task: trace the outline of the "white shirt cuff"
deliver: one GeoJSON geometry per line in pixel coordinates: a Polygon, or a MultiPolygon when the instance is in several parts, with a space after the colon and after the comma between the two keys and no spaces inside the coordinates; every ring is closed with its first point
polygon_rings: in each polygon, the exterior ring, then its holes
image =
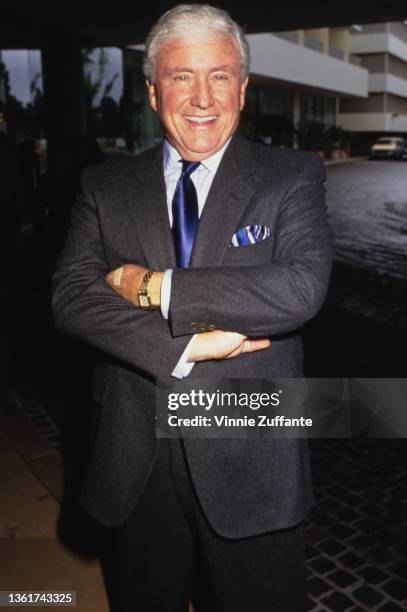
{"type": "Polygon", "coordinates": [[[161,286],[160,295],[160,306],[162,314],[164,319],[168,320],[169,316],[169,312],[171,292],[172,275],[173,271],[172,269],[167,269],[164,273],[161,286]]]}
{"type": "MultiPolygon", "coordinates": [[[[172,269],[167,269],[164,273],[161,286],[160,297],[161,311],[164,318],[168,321],[169,315],[170,299],[171,295],[172,269]]],[[[189,375],[194,365],[194,362],[188,362],[189,356],[195,336],[193,336],[187,345],[172,373],[172,376],[181,379],[189,375]]]]}
{"type": "Polygon", "coordinates": [[[189,375],[194,365],[194,362],[188,362],[188,358],[191,351],[192,345],[195,339],[196,335],[194,335],[190,340],[185,349],[174,369],[172,372],[172,376],[181,379],[189,375]]]}

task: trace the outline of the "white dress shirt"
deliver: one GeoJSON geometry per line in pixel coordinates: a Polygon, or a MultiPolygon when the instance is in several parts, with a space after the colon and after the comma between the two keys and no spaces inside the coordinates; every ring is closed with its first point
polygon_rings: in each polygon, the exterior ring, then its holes
{"type": "MultiPolygon", "coordinates": [[[[195,171],[190,175],[193,183],[196,189],[198,202],[198,215],[201,216],[210,188],[224,153],[230,141],[230,138],[221,149],[207,159],[203,160],[195,171]]],[[[181,157],[175,148],[165,139],[163,160],[164,166],[164,178],[165,182],[168,214],[171,227],[173,223],[172,202],[177,183],[181,175],[182,170],[181,157]]],[[[194,335],[191,339],[172,372],[172,376],[182,378],[188,375],[192,370],[194,363],[189,363],[188,358],[193,342],[196,336],[194,335]]],[[[172,268],[165,271],[161,287],[161,310],[165,319],[168,319],[170,303],[172,268]]]]}

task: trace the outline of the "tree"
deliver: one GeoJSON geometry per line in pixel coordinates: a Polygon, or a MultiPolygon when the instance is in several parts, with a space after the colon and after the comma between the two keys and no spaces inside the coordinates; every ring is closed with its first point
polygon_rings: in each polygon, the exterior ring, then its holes
{"type": "Polygon", "coordinates": [[[84,90],[87,133],[95,137],[114,137],[118,135],[119,126],[117,105],[110,95],[112,91],[119,74],[115,73],[110,80],[106,82],[106,68],[108,64],[108,54],[105,48],[100,48],[96,60],[93,56],[95,49],[88,48],[83,50],[84,67],[84,90]],[[96,79],[92,81],[92,70],[85,67],[97,63],[97,68],[96,79]]]}

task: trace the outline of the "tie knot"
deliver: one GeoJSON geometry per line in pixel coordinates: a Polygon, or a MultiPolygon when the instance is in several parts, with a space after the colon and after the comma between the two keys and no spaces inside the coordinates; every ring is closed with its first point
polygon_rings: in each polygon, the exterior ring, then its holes
{"type": "Polygon", "coordinates": [[[193,161],[181,160],[182,162],[182,174],[183,176],[187,175],[191,175],[197,168],[200,164],[199,160],[195,162],[193,161]]]}

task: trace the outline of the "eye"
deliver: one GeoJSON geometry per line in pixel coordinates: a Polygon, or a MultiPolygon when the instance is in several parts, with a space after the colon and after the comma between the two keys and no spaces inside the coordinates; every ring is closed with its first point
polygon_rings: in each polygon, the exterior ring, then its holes
{"type": "Polygon", "coordinates": [[[216,73],[213,75],[215,80],[221,81],[225,81],[229,78],[227,74],[221,73],[216,73]]]}
{"type": "Polygon", "coordinates": [[[189,80],[189,75],[175,75],[173,78],[174,81],[183,82],[189,80]]]}

